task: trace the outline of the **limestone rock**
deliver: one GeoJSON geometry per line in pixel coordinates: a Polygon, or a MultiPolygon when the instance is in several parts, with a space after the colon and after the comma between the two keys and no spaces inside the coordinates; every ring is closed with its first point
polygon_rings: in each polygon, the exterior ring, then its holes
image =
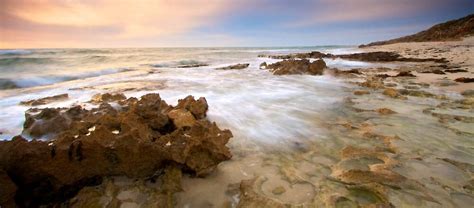
{"type": "MultiPolygon", "coordinates": [[[[130,178],[147,178],[152,177],[158,172],[173,164],[191,174],[199,176],[204,176],[212,171],[221,162],[231,158],[231,154],[226,145],[233,134],[228,130],[220,130],[216,124],[205,119],[205,111],[207,105],[204,98],[194,102],[188,97],[189,105],[182,104],[179,108],[167,105],[158,94],[146,94],[139,99],[131,98],[119,102],[120,108],[115,109],[106,103],[102,103],[99,107],[87,110],[79,106],[60,109],[35,109],[35,114],[31,114],[25,123],[25,127],[41,126],[42,130],[34,135],[52,135],[48,141],[40,140],[28,141],[20,136],[15,137],[10,141],[0,141],[0,169],[9,175],[15,175],[14,183],[17,187],[16,196],[16,201],[21,206],[29,207],[60,202],[72,197],[85,186],[101,184],[103,177],[116,176],[126,176],[130,178]],[[178,116],[184,114],[186,118],[192,118],[193,122],[186,122],[177,129],[176,120],[168,119],[168,114],[176,111],[178,116]],[[199,116],[204,116],[196,121],[192,112],[199,116]],[[202,107],[190,107],[194,104],[202,107]]],[[[8,183],[2,181],[0,187],[4,187],[8,183]]],[[[172,185],[168,188],[175,190],[172,185]]]]}
{"type": "Polygon", "coordinates": [[[298,74],[321,75],[326,67],[326,63],[321,59],[311,62],[310,61],[306,59],[298,60],[291,59],[289,60],[285,60],[268,65],[267,68],[275,75],[281,75],[298,74]]]}

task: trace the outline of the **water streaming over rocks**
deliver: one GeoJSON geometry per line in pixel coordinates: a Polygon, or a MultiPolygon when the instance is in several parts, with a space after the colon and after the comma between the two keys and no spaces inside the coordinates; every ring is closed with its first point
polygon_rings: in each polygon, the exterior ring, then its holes
{"type": "MultiPolygon", "coordinates": [[[[474,154],[472,98],[441,91],[435,87],[412,82],[409,77],[395,77],[366,79],[358,73],[351,73],[352,78],[341,77],[347,74],[331,75],[329,68],[323,76],[299,75],[274,76],[270,71],[258,69],[262,61],[271,64],[280,60],[257,56],[260,54],[285,54],[312,50],[307,48],[275,49],[175,49],[153,54],[148,49],[141,51],[129,50],[65,51],[66,54],[79,53],[90,58],[88,53],[119,53],[121,58],[105,56],[105,59],[122,60],[123,56],[137,58],[128,64],[119,64],[132,70],[35,87],[0,91],[1,139],[8,139],[21,132],[25,112],[29,107],[18,104],[23,101],[68,93],[68,99],[50,103],[37,107],[66,107],[77,103],[90,110],[93,104],[87,103],[94,94],[108,92],[112,93],[121,92],[128,97],[139,97],[148,93],[159,93],[162,99],[172,105],[185,96],[205,97],[209,106],[206,118],[219,124],[221,128],[230,129],[234,136],[227,145],[233,156],[231,160],[220,163],[215,171],[204,178],[197,178],[184,173],[182,184],[183,191],[176,194],[176,207],[277,207],[286,205],[309,207],[355,207],[359,206],[398,207],[466,207],[473,203],[473,159],[474,154]],[[192,58],[198,62],[208,64],[185,68],[179,68],[169,65],[181,60],[188,60],[192,58]],[[214,70],[219,67],[249,62],[248,68],[237,70],[214,70]],[[386,88],[393,89],[395,96],[383,95],[386,88]],[[418,87],[418,93],[407,89],[414,86],[418,87]],[[364,83],[359,86],[350,82],[364,83]]],[[[109,178],[97,187],[84,189],[72,200],[77,206],[89,203],[105,203],[117,206],[147,206],[159,190],[153,183],[116,177],[109,178]]],[[[357,68],[375,70],[381,67],[392,67],[393,63],[381,64],[324,58],[328,67],[343,69],[357,68]]],[[[317,48],[325,52],[341,52],[341,48],[317,48]]],[[[33,54],[21,52],[20,56],[29,56],[33,54]]],[[[94,64],[86,62],[84,69],[94,64]]]]}

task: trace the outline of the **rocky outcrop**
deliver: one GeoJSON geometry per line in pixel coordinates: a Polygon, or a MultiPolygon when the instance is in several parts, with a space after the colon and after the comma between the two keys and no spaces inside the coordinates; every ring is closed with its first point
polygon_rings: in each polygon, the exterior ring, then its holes
{"type": "Polygon", "coordinates": [[[58,94],[60,95],[51,96],[38,99],[25,101],[20,102],[21,105],[31,106],[35,106],[48,104],[54,102],[66,100],[69,98],[68,94],[58,94]]]}
{"type": "Polygon", "coordinates": [[[307,59],[312,58],[316,59],[325,58],[334,58],[336,57],[332,54],[328,53],[324,53],[317,51],[311,51],[313,52],[305,53],[288,54],[282,55],[263,55],[265,54],[258,55],[258,57],[262,57],[276,59],[296,59],[294,58],[303,59],[307,59]]]}
{"type": "Polygon", "coordinates": [[[290,60],[285,60],[268,65],[267,68],[268,69],[275,75],[281,75],[298,74],[321,75],[322,75],[324,70],[326,67],[326,63],[321,59],[312,62],[307,59],[298,60],[292,59],[288,59],[290,60]]]}
{"type": "Polygon", "coordinates": [[[357,53],[351,54],[337,55],[336,57],[344,59],[361,61],[370,62],[397,62],[395,61],[402,62],[427,62],[444,63],[448,62],[446,59],[442,58],[408,58],[404,57],[397,53],[393,52],[387,52],[377,51],[379,52],[375,52],[357,53]]]}
{"type": "Polygon", "coordinates": [[[106,93],[102,94],[98,93],[100,94],[95,94],[89,102],[93,103],[98,104],[105,102],[107,103],[110,102],[114,102],[124,100],[126,99],[125,95],[124,95],[121,93],[111,94],[113,93],[106,93]]]}
{"type": "Polygon", "coordinates": [[[393,52],[380,51],[372,52],[358,53],[348,54],[334,55],[329,53],[327,54],[315,51],[308,53],[303,53],[284,55],[272,55],[268,57],[276,59],[304,59],[313,58],[317,59],[324,58],[339,58],[343,59],[360,61],[371,62],[396,62],[394,61],[403,62],[425,62],[446,63],[448,62],[445,58],[410,58],[404,57],[397,53],[393,52]]]}
{"type": "Polygon", "coordinates": [[[375,42],[364,45],[358,47],[365,47],[390,44],[406,42],[418,42],[441,41],[448,41],[459,40],[464,37],[474,35],[474,13],[465,17],[455,20],[449,21],[444,23],[438,24],[424,31],[411,35],[399,38],[386,41],[375,42]]]}
{"type": "Polygon", "coordinates": [[[247,63],[243,64],[237,64],[224,67],[218,68],[215,69],[217,70],[238,70],[248,68],[249,64],[247,63]]]}
{"type": "Polygon", "coordinates": [[[464,83],[470,83],[474,82],[474,78],[464,77],[459,77],[461,78],[457,78],[453,81],[464,83]]]}
{"type": "MultiPolygon", "coordinates": [[[[231,153],[225,145],[232,136],[230,130],[221,130],[216,124],[206,120],[207,103],[204,98],[195,100],[191,95],[179,101],[177,106],[170,106],[156,94],[146,94],[139,99],[133,98],[118,100],[119,107],[113,107],[104,101],[96,108],[89,110],[76,106],[71,108],[43,109],[33,109],[28,112],[25,127],[34,138],[48,136],[49,140],[45,141],[35,140],[29,141],[18,135],[10,141],[0,141],[0,168],[1,188],[9,184],[6,175],[14,178],[10,179],[16,187],[15,198],[19,206],[30,207],[45,204],[54,204],[72,197],[83,187],[101,183],[102,178],[112,176],[126,176],[130,178],[153,178],[161,175],[161,172],[171,165],[184,172],[199,176],[204,176],[215,168],[220,162],[231,158],[231,153]]],[[[9,188],[5,193],[10,193],[15,188],[9,188]]],[[[12,199],[2,199],[2,203],[12,199]]]]}
{"type": "Polygon", "coordinates": [[[195,63],[197,64],[192,64],[178,65],[177,68],[194,68],[198,67],[209,66],[209,64],[205,63],[195,63]]]}

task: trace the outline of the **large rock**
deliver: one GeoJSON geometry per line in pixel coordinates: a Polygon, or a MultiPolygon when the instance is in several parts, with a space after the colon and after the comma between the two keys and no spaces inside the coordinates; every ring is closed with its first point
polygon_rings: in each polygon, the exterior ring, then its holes
{"type": "Polygon", "coordinates": [[[393,62],[397,61],[402,62],[429,62],[444,63],[448,62],[447,60],[443,58],[439,59],[435,58],[409,58],[403,57],[399,54],[394,52],[376,51],[378,52],[371,52],[359,53],[349,54],[337,55],[336,57],[344,59],[355,60],[359,61],[372,62],[393,62]]]}
{"type": "Polygon", "coordinates": [[[268,69],[275,75],[301,74],[318,75],[322,75],[324,70],[326,67],[326,63],[321,59],[311,62],[310,61],[306,59],[298,60],[292,59],[288,59],[290,60],[285,60],[268,65],[267,68],[268,69]]]}
{"type": "Polygon", "coordinates": [[[20,102],[21,105],[31,106],[35,106],[48,104],[53,102],[62,101],[68,99],[68,94],[60,94],[54,96],[46,97],[38,99],[25,101],[20,102]]]}
{"type": "Polygon", "coordinates": [[[215,69],[217,70],[236,70],[248,68],[249,64],[247,63],[243,64],[237,64],[224,67],[218,68],[215,69]]]}
{"type": "MultiPolygon", "coordinates": [[[[18,189],[15,195],[16,202],[21,206],[28,207],[54,203],[73,197],[84,186],[100,184],[103,177],[123,175],[132,178],[151,178],[170,165],[178,167],[187,173],[199,176],[204,176],[215,168],[220,162],[231,158],[231,153],[225,145],[232,136],[231,131],[219,129],[216,124],[205,119],[205,112],[208,106],[203,97],[195,101],[192,96],[180,101],[179,107],[170,106],[163,101],[158,94],[146,94],[139,99],[133,98],[120,101],[120,108],[112,108],[108,103],[102,103],[99,107],[89,110],[84,109],[78,106],[67,109],[36,109],[38,113],[29,118],[29,126],[40,126],[45,129],[40,133],[52,135],[49,141],[42,141],[38,140],[28,141],[20,136],[15,137],[10,141],[0,141],[0,168],[10,176],[14,176],[14,184],[18,189]],[[186,125],[176,125],[172,118],[168,119],[169,113],[177,110],[192,117],[195,121],[186,125]],[[68,119],[59,130],[55,129],[59,121],[44,122],[44,119],[68,119]]],[[[6,187],[2,179],[0,187],[6,187]]]]}

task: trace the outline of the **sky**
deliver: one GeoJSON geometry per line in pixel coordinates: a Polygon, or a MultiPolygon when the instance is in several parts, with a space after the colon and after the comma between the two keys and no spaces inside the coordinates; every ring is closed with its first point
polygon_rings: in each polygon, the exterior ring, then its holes
{"type": "Polygon", "coordinates": [[[195,47],[290,46],[341,45],[354,45],[393,38],[414,33],[441,22],[462,17],[474,12],[474,0],[0,0],[0,48],[82,48],[135,47],[195,47]]]}

